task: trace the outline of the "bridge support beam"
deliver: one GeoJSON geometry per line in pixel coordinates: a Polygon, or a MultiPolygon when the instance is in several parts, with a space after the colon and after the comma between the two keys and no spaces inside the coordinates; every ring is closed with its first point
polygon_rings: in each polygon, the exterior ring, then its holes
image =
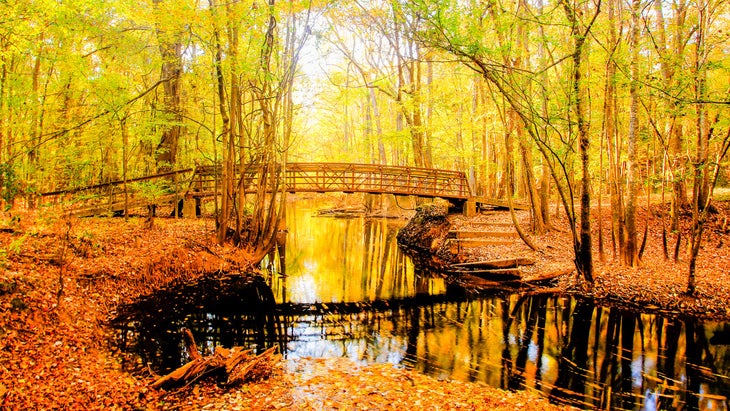
{"type": "Polygon", "coordinates": [[[476,215],[477,213],[477,204],[475,199],[471,198],[463,202],[462,209],[463,215],[466,217],[472,217],[476,215]]]}
{"type": "Polygon", "coordinates": [[[184,218],[197,218],[199,211],[199,206],[197,206],[196,200],[193,196],[188,194],[183,198],[182,203],[182,214],[184,218]]]}

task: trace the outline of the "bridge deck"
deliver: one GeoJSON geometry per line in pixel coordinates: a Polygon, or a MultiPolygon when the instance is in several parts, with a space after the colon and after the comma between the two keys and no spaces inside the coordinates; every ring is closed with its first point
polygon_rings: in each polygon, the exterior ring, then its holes
{"type": "MultiPolygon", "coordinates": [[[[352,192],[409,195],[466,200],[471,196],[469,184],[464,173],[455,171],[412,167],[341,163],[288,163],[286,167],[285,190],[291,192],[352,192]]],[[[203,196],[210,195],[215,191],[215,184],[221,173],[220,167],[206,166],[197,168],[191,182],[190,191],[193,195],[203,196]]],[[[253,167],[246,167],[241,175],[244,180],[243,185],[246,192],[252,192],[256,189],[255,182],[259,171],[253,167]]]]}
{"type": "MultiPolygon", "coordinates": [[[[332,192],[410,195],[422,197],[437,197],[449,200],[459,205],[469,200],[475,203],[501,207],[507,206],[505,200],[478,198],[473,196],[465,173],[456,171],[414,167],[342,163],[288,163],[285,168],[284,189],[289,192],[332,192]]],[[[43,193],[42,197],[55,200],[74,194],[82,194],[86,207],[85,215],[124,208],[124,188],[126,184],[129,205],[139,206],[143,203],[151,204],[163,198],[182,199],[185,195],[201,198],[220,194],[221,166],[199,166],[194,169],[179,170],[122,181],[116,181],[84,187],[72,188],[43,193]],[[153,184],[161,181],[162,191],[155,196],[145,195],[143,184],[153,184]]],[[[244,188],[244,192],[254,192],[258,187],[259,166],[254,164],[245,165],[242,173],[236,166],[236,174],[240,179],[237,184],[244,188]]]]}

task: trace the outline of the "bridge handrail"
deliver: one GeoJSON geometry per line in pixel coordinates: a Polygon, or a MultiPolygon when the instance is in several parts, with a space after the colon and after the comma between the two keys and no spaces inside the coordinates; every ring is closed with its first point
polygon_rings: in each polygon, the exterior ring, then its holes
{"type": "Polygon", "coordinates": [[[174,175],[182,174],[193,171],[193,168],[189,168],[185,169],[182,169],[151,175],[123,180],[116,180],[104,183],[101,183],[89,186],[77,187],[64,189],[48,192],[41,193],[40,196],[44,197],[65,194],[72,194],[83,191],[96,189],[128,183],[151,180],[154,179],[168,177],[174,175]]]}
{"type": "MultiPolygon", "coordinates": [[[[465,199],[472,195],[465,173],[457,171],[419,167],[352,163],[315,163],[293,162],[286,164],[286,190],[293,192],[317,192],[332,191],[386,193],[409,195],[418,195],[465,199]]],[[[222,174],[222,166],[199,166],[191,182],[191,188],[205,191],[202,184],[216,181],[214,176],[222,174]]],[[[257,168],[250,168],[244,174],[245,187],[252,183],[257,172],[257,168]]]]}
{"type": "MultiPolygon", "coordinates": [[[[419,167],[353,163],[317,163],[293,162],[286,164],[285,190],[292,192],[353,192],[424,196],[463,200],[471,197],[471,191],[465,173],[458,171],[419,167]]],[[[174,190],[180,194],[190,194],[194,196],[204,196],[215,195],[217,190],[214,185],[222,173],[222,166],[206,165],[147,176],[114,181],[83,187],[70,188],[43,193],[41,197],[47,197],[108,188],[115,189],[123,184],[163,178],[193,172],[192,176],[186,178],[182,185],[174,190]]],[[[258,167],[244,164],[245,170],[241,176],[238,165],[235,172],[244,180],[239,182],[246,192],[255,190],[258,167]]],[[[104,194],[110,202],[114,202],[114,191],[104,194]]]]}
{"type": "MultiPolygon", "coordinates": [[[[286,164],[287,170],[298,169],[312,169],[319,168],[323,169],[339,167],[349,170],[360,169],[364,170],[369,168],[377,170],[393,172],[406,170],[412,173],[423,172],[427,174],[437,173],[443,175],[450,175],[457,179],[466,176],[464,172],[442,169],[408,166],[400,166],[360,163],[336,163],[300,162],[291,162],[286,164]]],[[[222,166],[218,165],[204,165],[196,167],[196,174],[203,175],[214,175],[217,167],[218,174],[222,173],[222,166]]],[[[238,170],[238,165],[235,169],[238,170]]],[[[250,171],[255,173],[255,170],[250,171]]]]}

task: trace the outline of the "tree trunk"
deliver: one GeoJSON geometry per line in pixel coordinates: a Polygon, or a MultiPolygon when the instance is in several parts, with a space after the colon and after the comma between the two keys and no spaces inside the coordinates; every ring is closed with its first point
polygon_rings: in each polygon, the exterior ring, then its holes
{"type": "MultiPolygon", "coordinates": [[[[181,96],[182,52],[182,44],[177,33],[172,34],[172,40],[170,40],[171,34],[161,30],[160,24],[156,22],[156,31],[159,48],[162,60],[161,73],[164,95],[163,99],[165,119],[165,123],[160,141],[155,152],[155,157],[157,172],[162,172],[172,170],[177,162],[178,145],[182,130],[181,96]]],[[[153,0],[153,4],[157,8],[164,0],[153,0]]]]}
{"type": "Polygon", "coordinates": [[[625,219],[626,223],[626,247],[624,257],[624,264],[635,268],[638,264],[638,252],[636,228],[636,200],[637,194],[636,157],[638,126],[638,108],[639,56],[640,4],[641,0],[632,0],[632,24],[629,45],[631,57],[630,68],[631,73],[630,88],[629,127],[627,158],[627,198],[625,219]]]}
{"type": "Polygon", "coordinates": [[[581,32],[575,11],[565,0],[561,0],[572,27],[572,35],[574,43],[573,53],[572,84],[571,94],[573,102],[573,108],[578,130],[579,150],[581,163],[580,228],[580,240],[575,244],[576,268],[586,281],[593,284],[592,237],[590,228],[590,188],[591,182],[589,169],[590,151],[590,137],[584,108],[585,88],[582,81],[583,62],[582,60],[586,36],[581,32]]]}
{"type": "MultiPolygon", "coordinates": [[[[232,156],[234,155],[233,144],[233,140],[230,132],[229,119],[225,89],[225,79],[222,64],[222,59],[223,53],[218,26],[216,24],[214,28],[215,50],[215,65],[219,106],[219,110],[222,120],[222,126],[223,148],[222,152],[223,162],[221,181],[221,205],[219,213],[217,216],[217,227],[216,238],[219,244],[223,244],[226,240],[228,229],[228,224],[231,208],[230,199],[233,194],[233,188],[234,170],[232,156]]],[[[215,0],[209,0],[214,23],[218,21],[215,0]]]]}
{"type": "MultiPolygon", "coordinates": [[[[671,170],[672,192],[670,213],[671,219],[671,230],[679,230],[679,215],[681,208],[689,205],[686,193],[686,161],[684,152],[682,114],[684,110],[681,103],[671,98],[668,103],[667,114],[667,122],[669,129],[669,140],[667,149],[671,170]]],[[[660,56],[661,72],[665,87],[669,90],[681,88],[682,76],[675,76],[677,62],[684,61],[685,49],[685,23],[687,8],[686,0],[674,2],[674,25],[673,42],[671,46],[667,43],[666,26],[663,11],[663,2],[655,2],[656,30],[655,41],[657,51],[660,56]]]]}
{"type": "Polygon", "coordinates": [[[707,0],[700,0],[697,5],[698,11],[698,26],[695,37],[695,100],[699,103],[695,103],[696,117],[696,151],[694,165],[693,194],[692,203],[692,227],[690,241],[690,250],[687,294],[693,295],[696,289],[696,260],[699,253],[706,215],[705,209],[709,201],[709,195],[708,150],[710,135],[708,128],[707,111],[706,105],[702,103],[707,94],[707,69],[705,63],[707,58],[705,40],[707,25],[707,0]]]}

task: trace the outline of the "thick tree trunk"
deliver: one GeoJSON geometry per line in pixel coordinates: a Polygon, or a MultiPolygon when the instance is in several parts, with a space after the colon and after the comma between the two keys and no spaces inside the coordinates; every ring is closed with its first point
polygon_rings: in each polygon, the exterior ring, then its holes
{"type": "MultiPolygon", "coordinates": [[[[177,34],[164,33],[157,22],[156,29],[158,44],[162,61],[161,74],[164,95],[163,100],[164,107],[165,123],[159,143],[155,152],[155,157],[157,172],[171,171],[175,166],[177,161],[178,145],[182,130],[181,95],[182,51],[182,44],[177,34]]],[[[165,0],[153,0],[156,8],[165,0]]]]}

